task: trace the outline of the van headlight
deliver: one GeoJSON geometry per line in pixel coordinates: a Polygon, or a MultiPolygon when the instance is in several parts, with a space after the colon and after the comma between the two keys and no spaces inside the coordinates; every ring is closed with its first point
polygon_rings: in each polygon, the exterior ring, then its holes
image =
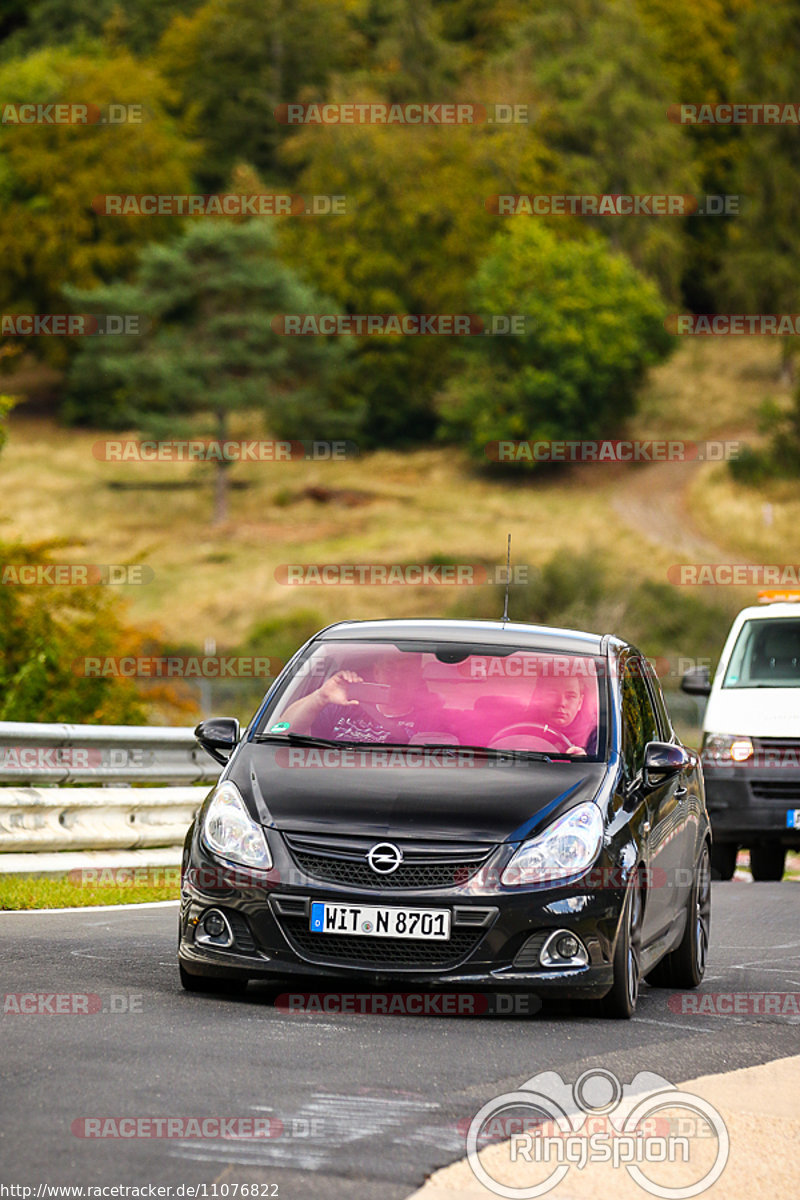
{"type": "Polygon", "coordinates": [[[713,733],[707,733],[704,738],[701,754],[702,762],[709,765],[726,765],[732,763],[744,763],[753,756],[754,750],[751,738],[744,735],[732,735],[713,733]]]}
{"type": "Polygon", "coordinates": [[[223,781],[214,792],[203,817],[201,829],[202,838],[209,849],[223,858],[252,867],[268,870],[273,866],[263,829],[251,819],[238,788],[231,781],[223,781]]]}
{"type": "Polygon", "coordinates": [[[506,886],[522,886],[547,883],[580,874],[590,867],[599,853],[603,834],[603,819],[597,806],[592,801],[582,803],[559,818],[540,835],[520,847],[503,872],[501,883],[506,886]]]}

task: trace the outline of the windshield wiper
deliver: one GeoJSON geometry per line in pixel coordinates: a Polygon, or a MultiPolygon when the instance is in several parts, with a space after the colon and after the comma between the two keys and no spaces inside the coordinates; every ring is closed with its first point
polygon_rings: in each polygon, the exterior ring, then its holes
{"type": "Polygon", "coordinates": [[[344,744],[334,740],[308,735],[286,732],[287,733],[274,734],[268,733],[256,735],[252,738],[253,742],[259,743],[292,744],[297,745],[335,747],[344,744]]]}
{"type": "Polygon", "coordinates": [[[256,743],[291,744],[296,746],[377,750],[385,749],[423,751],[451,751],[455,753],[466,751],[488,757],[492,756],[520,758],[524,760],[549,762],[558,761],[581,761],[583,757],[539,751],[469,745],[463,746],[450,743],[408,743],[338,740],[287,732],[278,734],[260,734],[253,737],[252,741],[256,743]]]}
{"type": "Polygon", "coordinates": [[[544,751],[491,747],[475,745],[454,745],[450,743],[426,743],[420,744],[416,743],[412,748],[419,749],[442,750],[451,750],[455,752],[467,751],[487,756],[502,756],[506,755],[515,757],[523,756],[534,761],[543,761],[552,762],[554,757],[558,759],[565,758],[571,761],[573,757],[559,754],[552,755],[544,751]]]}

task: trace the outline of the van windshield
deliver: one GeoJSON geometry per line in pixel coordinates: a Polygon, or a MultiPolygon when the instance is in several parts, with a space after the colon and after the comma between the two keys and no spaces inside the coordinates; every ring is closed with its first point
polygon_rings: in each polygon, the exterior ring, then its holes
{"type": "Polygon", "coordinates": [[[787,618],[768,620],[749,620],[742,626],[726,671],[723,683],[723,688],[744,688],[767,687],[781,688],[800,687],[800,619],[787,618]]]}

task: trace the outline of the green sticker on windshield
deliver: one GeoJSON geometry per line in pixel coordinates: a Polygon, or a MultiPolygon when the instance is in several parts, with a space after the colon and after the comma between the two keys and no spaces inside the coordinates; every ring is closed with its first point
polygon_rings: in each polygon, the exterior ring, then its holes
{"type": "Polygon", "coordinates": [[[275,733],[280,733],[285,731],[290,728],[290,722],[279,722],[275,724],[270,728],[270,732],[275,733]]]}

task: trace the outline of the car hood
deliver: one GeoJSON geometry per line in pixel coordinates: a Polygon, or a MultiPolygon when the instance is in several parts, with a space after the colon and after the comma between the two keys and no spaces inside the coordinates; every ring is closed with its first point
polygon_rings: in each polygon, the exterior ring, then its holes
{"type": "MultiPolygon", "coordinates": [[[[448,765],[446,756],[427,755],[423,765],[384,765],[371,762],[371,752],[358,751],[359,766],[288,765],[286,748],[268,744],[242,744],[226,776],[238,785],[255,819],[282,832],[348,834],[392,838],[406,837],[490,842],[520,841],[554,818],[562,810],[595,796],[609,767],[603,763],[557,763],[474,757],[468,765],[448,765]]],[[[395,763],[406,756],[384,752],[395,763]]]]}
{"type": "Polygon", "coordinates": [[[800,687],[786,688],[733,688],[721,689],[710,696],[704,719],[704,729],[710,732],[761,737],[800,737],[800,687]]]}

